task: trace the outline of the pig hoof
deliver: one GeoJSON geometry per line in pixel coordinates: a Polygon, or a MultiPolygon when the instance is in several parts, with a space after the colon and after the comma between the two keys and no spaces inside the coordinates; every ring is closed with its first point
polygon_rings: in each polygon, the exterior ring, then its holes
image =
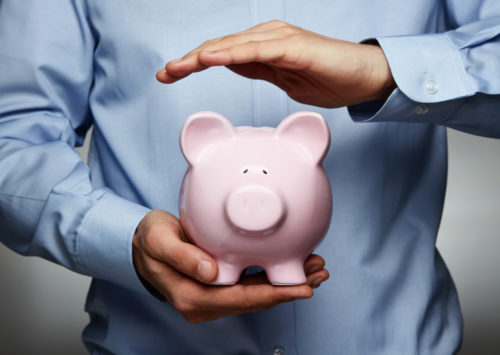
{"type": "Polygon", "coordinates": [[[234,265],[226,262],[222,260],[217,260],[218,270],[218,275],[216,279],[210,284],[215,285],[232,285],[236,284],[239,280],[241,275],[242,269],[241,265],[234,265]]]}
{"type": "Polygon", "coordinates": [[[236,282],[213,282],[208,285],[219,286],[228,286],[236,284],[236,282]]]}
{"type": "Polygon", "coordinates": [[[266,268],[266,273],[271,284],[278,286],[285,286],[305,284],[307,281],[304,271],[303,266],[303,261],[294,261],[290,262],[286,262],[266,268]]]}

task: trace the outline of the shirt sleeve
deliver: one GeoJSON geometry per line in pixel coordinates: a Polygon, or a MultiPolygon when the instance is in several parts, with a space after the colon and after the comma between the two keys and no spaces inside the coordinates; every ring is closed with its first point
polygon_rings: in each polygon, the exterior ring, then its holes
{"type": "Polygon", "coordinates": [[[500,138],[500,68],[500,3],[493,1],[479,1],[469,2],[447,1],[447,17],[452,30],[441,33],[379,37],[377,40],[387,59],[397,87],[385,102],[371,102],[347,107],[351,117],[356,121],[379,121],[422,122],[440,124],[474,134],[500,138]]]}
{"type": "Polygon", "coordinates": [[[11,249],[24,255],[40,256],[83,274],[109,281],[139,292],[146,292],[135,271],[132,259],[132,239],[136,226],[149,209],[120,197],[108,189],[93,189],[87,165],[81,160],[74,147],[82,144],[85,134],[92,122],[88,102],[93,76],[93,52],[96,41],[89,24],[85,2],[76,0],[32,1],[5,0],[0,2],[0,241],[11,249]]]}

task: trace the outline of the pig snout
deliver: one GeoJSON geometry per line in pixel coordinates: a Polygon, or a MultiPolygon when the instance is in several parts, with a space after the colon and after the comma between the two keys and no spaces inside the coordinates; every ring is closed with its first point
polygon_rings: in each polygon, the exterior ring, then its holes
{"type": "Polygon", "coordinates": [[[250,232],[260,232],[276,228],[284,218],[285,214],[285,210],[284,205],[279,195],[266,187],[255,185],[243,187],[231,193],[226,202],[226,214],[232,224],[243,231],[250,232]]]}

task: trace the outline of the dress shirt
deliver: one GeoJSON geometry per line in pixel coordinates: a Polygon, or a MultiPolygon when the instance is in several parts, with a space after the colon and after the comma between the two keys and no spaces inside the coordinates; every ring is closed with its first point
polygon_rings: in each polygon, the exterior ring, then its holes
{"type": "Polygon", "coordinates": [[[91,318],[83,333],[83,341],[91,353],[142,354],[326,354],[450,354],[460,348],[462,321],[456,289],[435,244],[442,211],[446,182],[447,155],[445,126],[490,137],[500,137],[500,1],[445,0],[316,1],[252,0],[224,1],[57,0],[1,0],[0,5],[0,241],[19,254],[40,256],[93,278],[85,307],[91,318]],[[190,325],[168,302],[162,304],[142,286],[132,263],[132,238],[137,224],[152,207],[178,215],[178,192],[187,166],[178,146],[180,127],[190,114],[204,110],[220,112],[236,125],[275,126],[289,114],[303,109],[319,112],[328,120],[333,142],[323,164],[331,181],[334,211],[331,227],[316,252],[324,257],[332,277],[310,299],[283,304],[269,310],[190,325]],[[194,74],[170,86],[155,81],[155,73],[169,60],[178,58],[207,39],[236,32],[272,19],[279,19],[324,35],[357,42],[375,38],[384,51],[398,87],[385,102],[371,102],[347,108],[325,109],[298,104],[268,82],[247,80],[221,67],[194,74]],[[76,152],[90,126],[94,126],[87,166],[76,152]]]}

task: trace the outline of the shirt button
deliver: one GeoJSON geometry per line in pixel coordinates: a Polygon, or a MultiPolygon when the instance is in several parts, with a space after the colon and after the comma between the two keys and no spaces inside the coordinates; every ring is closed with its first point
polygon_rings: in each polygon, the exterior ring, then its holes
{"type": "Polygon", "coordinates": [[[284,348],[280,346],[275,346],[277,347],[274,347],[273,351],[273,355],[284,355],[286,354],[284,348]]]}
{"type": "Polygon", "coordinates": [[[424,85],[426,92],[432,95],[437,93],[439,89],[439,87],[437,83],[435,81],[431,80],[427,80],[424,85]]]}
{"type": "Polygon", "coordinates": [[[429,110],[428,105],[424,104],[418,104],[416,108],[416,114],[418,115],[422,115],[426,114],[429,110]]]}

